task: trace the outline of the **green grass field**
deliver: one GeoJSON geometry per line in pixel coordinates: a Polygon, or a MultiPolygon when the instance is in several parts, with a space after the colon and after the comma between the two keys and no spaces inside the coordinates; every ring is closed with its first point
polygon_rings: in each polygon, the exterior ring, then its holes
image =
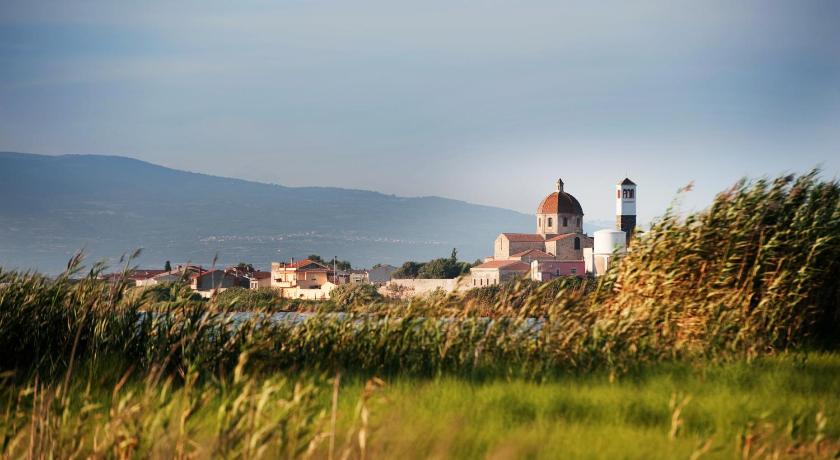
{"type": "MultiPolygon", "coordinates": [[[[569,374],[544,381],[491,378],[480,380],[446,376],[436,378],[392,377],[365,391],[367,378],[353,375],[339,380],[335,429],[331,422],[334,378],[309,373],[242,377],[242,386],[225,379],[170,387],[163,383],[150,385],[138,378],[120,384],[118,375],[101,370],[84,369],[69,396],[70,402],[54,413],[58,423],[49,442],[66,443],[57,453],[70,454],[76,438],[83,457],[97,450],[114,457],[191,457],[330,458],[330,433],[334,433],[333,458],[502,458],[833,458],[840,453],[840,354],[797,354],[703,366],[661,364],[617,377],[604,373],[569,374]],[[360,416],[362,406],[369,417],[365,423],[360,416]]],[[[14,423],[20,423],[17,440],[6,440],[6,452],[12,458],[29,450],[31,410],[23,410],[17,422],[10,403],[22,393],[7,386],[4,396],[6,414],[0,433],[10,434],[14,423]]]]}
{"type": "Polygon", "coordinates": [[[383,401],[374,409],[371,451],[395,458],[687,458],[703,453],[703,458],[746,458],[768,454],[830,456],[837,452],[838,444],[823,444],[820,452],[814,443],[820,436],[837,439],[840,432],[840,355],[810,355],[803,361],[788,356],[751,363],[742,362],[693,368],[685,365],[661,366],[611,380],[608,375],[565,376],[542,383],[496,380],[476,382],[447,378],[432,380],[397,379],[381,391],[383,401]],[[818,413],[825,424],[818,428],[818,413]]]}

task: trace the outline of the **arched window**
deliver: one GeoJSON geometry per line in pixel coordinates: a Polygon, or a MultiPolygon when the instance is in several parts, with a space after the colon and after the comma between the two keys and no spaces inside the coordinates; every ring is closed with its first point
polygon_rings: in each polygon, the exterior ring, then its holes
{"type": "Polygon", "coordinates": [[[581,248],[581,244],[580,239],[579,237],[575,237],[574,244],[574,249],[576,250],[580,250],[581,248]]]}
{"type": "Polygon", "coordinates": [[[579,216],[577,219],[577,226],[580,227],[581,227],[581,219],[579,216]]]}
{"type": "Polygon", "coordinates": [[[553,223],[553,219],[550,217],[548,217],[547,220],[547,225],[549,228],[552,227],[553,223]]]}

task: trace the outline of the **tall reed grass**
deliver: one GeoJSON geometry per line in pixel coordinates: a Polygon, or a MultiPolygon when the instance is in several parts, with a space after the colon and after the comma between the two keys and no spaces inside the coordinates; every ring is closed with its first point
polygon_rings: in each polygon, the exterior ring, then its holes
{"type": "Polygon", "coordinates": [[[157,365],[181,372],[192,366],[214,372],[233,368],[242,349],[277,368],[310,368],[372,372],[406,372],[431,375],[447,372],[470,375],[503,374],[543,375],[556,371],[602,367],[625,369],[639,363],[663,360],[752,356],[805,346],[836,346],[840,328],[840,283],[840,185],[818,179],[816,173],[739,183],[716,197],[709,209],[683,217],[671,210],[633,241],[630,252],[602,278],[588,281],[560,280],[538,286],[524,280],[495,294],[495,304],[467,296],[439,296],[397,304],[384,302],[351,307],[345,315],[317,314],[302,323],[272,322],[267,312],[256,311],[245,319],[232,314],[237,306],[216,299],[208,303],[172,295],[173,301],[158,303],[153,311],[144,307],[142,297],[127,296],[125,283],[108,284],[97,279],[103,267],[97,263],[76,283],[70,277],[81,275],[79,258],[72,260],[67,272],[53,280],[31,273],[0,272],[0,348],[10,351],[0,358],[2,368],[62,372],[75,360],[117,356],[145,367],[157,365]]]}

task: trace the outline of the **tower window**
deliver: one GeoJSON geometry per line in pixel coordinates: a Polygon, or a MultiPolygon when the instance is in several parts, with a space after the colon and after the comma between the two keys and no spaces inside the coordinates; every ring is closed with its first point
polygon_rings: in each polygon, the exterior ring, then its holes
{"type": "Polygon", "coordinates": [[[576,250],[580,250],[581,248],[581,242],[579,237],[575,237],[574,244],[574,249],[576,250]]]}
{"type": "Polygon", "coordinates": [[[553,223],[553,219],[550,217],[548,218],[547,219],[547,225],[548,227],[552,227],[553,223]]]}
{"type": "Polygon", "coordinates": [[[567,217],[563,217],[563,226],[566,227],[568,226],[568,219],[567,217]]]}
{"type": "Polygon", "coordinates": [[[538,227],[541,227],[542,225],[541,218],[538,218],[538,227]]]}
{"type": "Polygon", "coordinates": [[[577,219],[577,226],[580,227],[581,227],[581,219],[579,216],[577,219]]]}
{"type": "Polygon", "coordinates": [[[624,189],[623,192],[623,198],[628,199],[633,199],[634,197],[634,190],[630,189],[624,189]]]}

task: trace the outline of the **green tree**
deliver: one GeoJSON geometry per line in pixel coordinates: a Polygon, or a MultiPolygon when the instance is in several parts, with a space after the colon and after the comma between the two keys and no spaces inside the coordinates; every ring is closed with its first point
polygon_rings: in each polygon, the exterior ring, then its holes
{"type": "MultiPolygon", "coordinates": [[[[333,260],[324,260],[320,255],[314,254],[310,254],[307,259],[320,263],[331,268],[333,267],[333,260]]],[[[336,268],[340,270],[346,271],[351,269],[351,262],[344,260],[337,260],[335,264],[336,268]]]]}
{"type": "Polygon", "coordinates": [[[392,278],[399,279],[410,279],[417,278],[419,275],[421,270],[425,264],[412,261],[406,262],[400,267],[392,273],[392,278]]]}
{"type": "Polygon", "coordinates": [[[469,272],[471,264],[457,261],[457,249],[453,248],[449,258],[434,259],[426,264],[421,271],[419,277],[421,278],[448,279],[455,278],[469,272]]]}
{"type": "Polygon", "coordinates": [[[252,273],[256,271],[253,265],[248,263],[243,262],[239,262],[235,267],[238,271],[245,273],[252,273]]]}

